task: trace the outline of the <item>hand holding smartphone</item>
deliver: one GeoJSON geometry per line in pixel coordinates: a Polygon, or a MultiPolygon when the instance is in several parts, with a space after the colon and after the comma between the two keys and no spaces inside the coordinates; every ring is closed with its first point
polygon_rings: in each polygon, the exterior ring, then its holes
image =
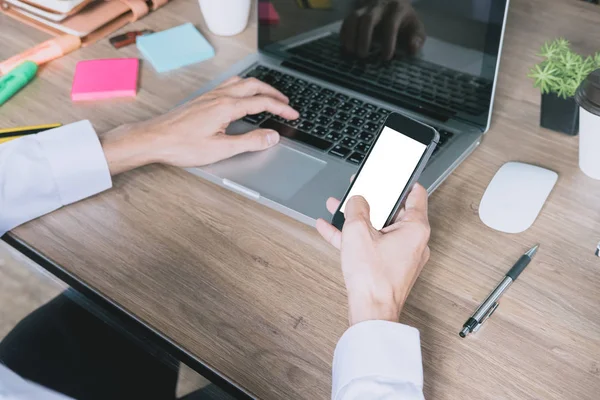
{"type": "Polygon", "coordinates": [[[396,113],[390,114],[346,193],[341,201],[340,206],[333,216],[332,224],[341,230],[345,221],[344,212],[347,203],[350,198],[357,195],[363,196],[369,203],[371,223],[375,229],[380,230],[391,223],[401,208],[406,197],[421,174],[433,152],[439,140],[439,134],[434,128],[408,117],[396,113]]]}

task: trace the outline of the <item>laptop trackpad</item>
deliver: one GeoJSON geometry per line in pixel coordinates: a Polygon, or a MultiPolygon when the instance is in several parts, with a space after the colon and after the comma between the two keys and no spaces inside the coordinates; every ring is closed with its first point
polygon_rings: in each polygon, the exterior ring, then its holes
{"type": "Polygon", "coordinates": [[[205,168],[208,172],[239,184],[258,192],[264,197],[285,200],[289,200],[294,194],[314,177],[326,166],[326,162],[297,151],[281,144],[266,151],[242,154],[231,159],[214,164],[205,168]]]}

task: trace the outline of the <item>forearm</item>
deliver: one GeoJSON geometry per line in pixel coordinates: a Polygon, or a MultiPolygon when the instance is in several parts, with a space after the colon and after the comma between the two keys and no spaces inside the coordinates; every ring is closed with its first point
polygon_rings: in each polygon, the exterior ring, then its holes
{"type": "Polygon", "coordinates": [[[153,131],[146,123],[134,123],[120,126],[100,136],[100,141],[107,161],[111,176],[119,174],[142,166],[160,161],[156,149],[160,148],[159,140],[160,136],[153,131]]]}

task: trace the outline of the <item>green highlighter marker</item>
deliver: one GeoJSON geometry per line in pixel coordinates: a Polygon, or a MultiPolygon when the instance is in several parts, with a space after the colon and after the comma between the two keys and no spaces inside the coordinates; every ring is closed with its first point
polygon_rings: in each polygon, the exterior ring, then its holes
{"type": "Polygon", "coordinates": [[[16,93],[32,80],[38,69],[37,64],[31,61],[26,61],[16,67],[0,78],[0,106],[2,105],[16,93]]]}

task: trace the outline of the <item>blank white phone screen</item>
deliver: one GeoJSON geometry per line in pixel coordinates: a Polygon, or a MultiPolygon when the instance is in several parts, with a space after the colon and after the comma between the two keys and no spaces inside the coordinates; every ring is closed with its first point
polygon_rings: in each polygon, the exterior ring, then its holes
{"type": "Polygon", "coordinates": [[[344,213],[347,202],[352,197],[358,195],[363,196],[367,201],[370,207],[371,224],[378,230],[383,228],[386,221],[411,177],[427,147],[426,145],[415,140],[386,126],[383,130],[370,154],[366,160],[340,210],[344,213]]]}

